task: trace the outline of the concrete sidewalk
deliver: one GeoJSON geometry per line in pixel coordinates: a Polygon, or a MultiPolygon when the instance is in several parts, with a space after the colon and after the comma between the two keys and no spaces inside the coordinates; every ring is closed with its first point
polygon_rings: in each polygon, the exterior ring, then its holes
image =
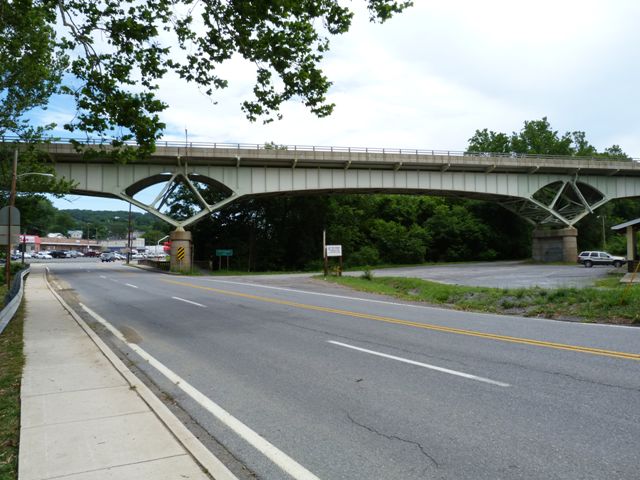
{"type": "Polygon", "coordinates": [[[82,480],[115,479],[121,480],[218,479],[231,479],[235,478],[171,413],[124,365],[80,318],[69,313],[47,285],[44,269],[34,265],[26,284],[26,305],[24,336],[26,363],[23,375],[19,470],[19,480],[64,479],[82,480]]]}

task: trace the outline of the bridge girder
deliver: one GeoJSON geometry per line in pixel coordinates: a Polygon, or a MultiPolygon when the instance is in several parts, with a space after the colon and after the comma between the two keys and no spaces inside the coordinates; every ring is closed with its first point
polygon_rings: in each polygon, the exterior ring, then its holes
{"type": "Polygon", "coordinates": [[[504,173],[491,170],[466,172],[446,170],[432,171],[400,168],[397,163],[390,168],[345,168],[344,164],[330,168],[308,168],[294,162],[287,167],[253,166],[237,161],[235,166],[205,165],[179,165],[143,164],[121,165],[101,163],[56,163],[57,173],[76,182],[76,193],[118,198],[131,203],[176,227],[185,227],[198,221],[234,201],[244,197],[288,193],[403,193],[456,196],[488,199],[495,201],[535,224],[554,223],[571,226],[610,199],[626,197],[640,197],[640,177],[623,177],[607,175],[594,175],[580,177],[576,174],[504,173]],[[186,219],[174,218],[160,211],[168,193],[179,184],[185,185],[193,194],[201,210],[186,219]],[[196,183],[202,183],[224,192],[225,198],[209,204],[196,183]],[[147,187],[164,182],[165,186],[153,201],[145,201],[136,196],[147,187]]]}

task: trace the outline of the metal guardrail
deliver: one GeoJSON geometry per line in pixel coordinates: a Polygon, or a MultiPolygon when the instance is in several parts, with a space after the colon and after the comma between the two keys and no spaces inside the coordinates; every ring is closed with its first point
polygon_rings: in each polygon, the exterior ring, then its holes
{"type": "Polygon", "coordinates": [[[18,272],[20,273],[14,277],[11,288],[7,294],[5,300],[5,307],[0,312],[0,335],[14,316],[18,309],[22,300],[24,291],[24,277],[30,273],[30,266],[18,272]]]}
{"type": "MultiPolygon", "coordinates": [[[[240,150],[263,150],[277,153],[278,151],[295,152],[309,152],[382,154],[421,155],[456,157],[489,157],[511,159],[545,159],[575,161],[596,160],[629,161],[629,157],[609,157],[531,154],[488,152],[396,148],[324,146],[298,145],[285,145],[250,143],[186,142],[166,140],[168,141],[156,141],[156,147],[167,147],[204,149],[204,148],[240,150]]],[[[88,139],[58,138],[52,137],[46,140],[54,144],[99,146],[110,147],[112,139],[88,139]]],[[[4,136],[0,138],[2,143],[21,141],[18,137],[4,136]]],[[[128,146],[138,146],[135,142],[122,142],[128,146]]],[[[634,162],[640,162],[640,158],[630,158],[634,162]]]]}

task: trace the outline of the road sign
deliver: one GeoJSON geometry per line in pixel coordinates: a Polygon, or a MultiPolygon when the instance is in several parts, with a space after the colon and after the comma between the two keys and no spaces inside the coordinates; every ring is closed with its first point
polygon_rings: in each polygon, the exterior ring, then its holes
{"type": "Polygon", "coordinates": [[[14,244],[19,244],[21,241],[20,228],[18,225],[14,225],[9,228],[7,225],[0,225],[0,245],[5,245],[9,243],[14,244]],[[10,243],[8,240],[7,235],[10,234],[10,243]]]}
{"type": "Polygon", "coordinates": [[[340,245],[327,245],[326,248],[326,253],[327,257],[341,257],[342,255],[342,246],[340,245]]]}
{"type": "Polygon", "coordinates": [[[231,249],[216,249],[216,256],[221,257],[229,257],[233,256],[233,250],[231,249]]]}
{"type": "Polygon", "coordinates": [[[11,208],[11,214],[10,212],[11,220],[11,225],[18,226],[20,225],[20,211],[15,207],[4,206],[0,211],[0,225],[5,225],[5,226],[9,224],[9,211],[11,208]]]}
{"type": "Polygon", "coordinates": [[[179,246],[177,249],[177,254],[176,256],[179,261],[184,260],[185,256],[185,247],[183,246],[179,246]]]}

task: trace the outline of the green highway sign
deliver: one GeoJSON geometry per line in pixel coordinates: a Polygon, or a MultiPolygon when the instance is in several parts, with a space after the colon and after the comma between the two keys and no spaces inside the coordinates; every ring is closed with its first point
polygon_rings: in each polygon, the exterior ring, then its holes
{"type": "Polygon", "coordinates": [[[233,256],[233,250],[231,249],[216,249],[216,256],[221,257],[228,257],[233,256]]]}

